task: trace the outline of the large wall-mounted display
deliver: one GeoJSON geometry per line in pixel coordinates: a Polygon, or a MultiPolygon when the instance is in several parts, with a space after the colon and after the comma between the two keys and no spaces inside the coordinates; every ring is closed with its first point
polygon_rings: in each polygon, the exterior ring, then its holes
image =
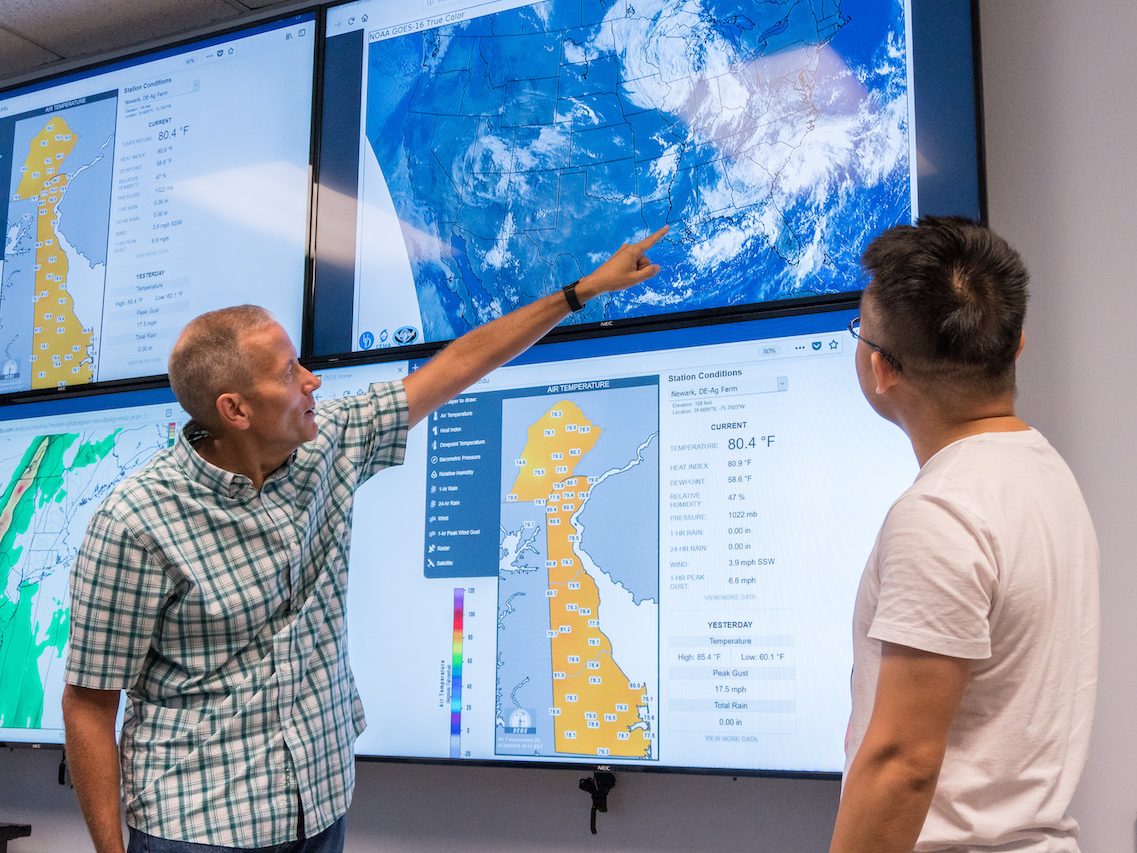
{"type": "Polygon", "coordinates": [[[309,211],[315,14],[309,12],[102,65],[0,93],[0,394],[164,374],[172,341],[185,322],[202,311],[248,300],[269,307],[299,342],[302,326],[309,211]]]}
{"type": "Polygon", "coordinates": [[[666,314],[728,310],[755,303],[824,298],[862,288],[858,258],[869,240],[887,227],[930,212],[981,214],[969,4],[864,0],[776,3],[645,0],[452,2],[414,7],[378,0],[361,0],[327,9],[323,129],[316,248],[313,355],[323,355],[444,341],[586,274],[617,245],[670,222],[672,231],[651,253],[669,274],[635,290],[598,299],[567,321],[575,325],[620,324],[666,314]],[[942,35],[948,25],[957,28],[948,51],[942,35]]]}
{"type": "Polygon", "coordinates": [[[867,407],[854,376],[852,320],[862,248],[882,229],[925,213],[984,214],[970,0],[742,0],[504,0],[403,3],[361,0],[252,24],[0,92],[0,743],[62,743],[62,668],[69,618],[67,579],[89,517],[116,481],[173,441],[187,417],[158,382],[175,336],[187,320],[208,309],[250,301],[272,310],[322,379],[323,398],[405,376],[450,338],[590,272],[616,245],[669,222],[671,230],[650,254],[664,271],[643,286],[595,300],[542,343],[460,395],[409,433],[406,462],[367,481],[355,502],[349,611],[351,657],[371,725],[356,745],[360,757],[501,764],[584,765],[728,773],[837,774],[843,765],[854,589],[882,517],[917,471],[908,441],[867,407]]]}
{"type": "Polygon", "coordinates": [[[167,388],[86,396],[0,407],[0,742],[63,743],[61,700],[65,649],[69,628],[68,578],[91,515],[115,484],[162,448],[172,445],[187,418],[167,388]]]}
{"type": "MultiPolygon", "coordinates": [[[[517,763],[608,763],[642,768],[807,773],[838,773],[848,705],[851,606],[861,566],[889,503],[911,481],[916,464],[904,435],[869,411],[854,379],[848,309],[545,344],[479,382],[410,433],[405,465],[376,474],[358,493],[352,534],[349,630],[353,668],[371,724],[357,744],[360,756],[517,763]]],[[[66,583],[88,520],[111,486],[173,441],[187,419],[166,388],[57,399],[0,408],[0,742],[62,743],[60,701],[69,609],[66,583]]],[[[323,369],[320,398],[359,392],[371,381],[403,378],[422,362],[403,360],[323,369]]]]}
{"type": "MultiPolygon", "coordinates": [[[[910,483],[917,466],[904,434],[871,412],[855,382],[850,309],[544,345],[475,385],[411,432],[404,466],[379,473],[357,495],[353,529],[349,623],[352,662],[370,723],[357,746],[360,755],[433,760],[608,764],[639,768],[822,773],[840,772],[849,703],[851,609],[860,570],[891,500],[910,483]]],[[[406,362],[333,368],[322,373],[324,396],[357,391],[376,379],[403,376],[406,362]]]]}

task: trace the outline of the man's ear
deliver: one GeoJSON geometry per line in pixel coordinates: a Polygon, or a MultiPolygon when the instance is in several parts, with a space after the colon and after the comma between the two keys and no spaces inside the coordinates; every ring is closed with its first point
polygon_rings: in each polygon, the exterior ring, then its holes
{"type": "Polygon", "coordinates": [[[874,350],[870,354],[870,365],[872,370],[876,394],[881,395],[887,393],[899,380],[899,373],[888,360],[884,358],[882,354],[874,350]]]}
{"type": "Polygon", "coordinates": [[[1026,340],[1025,331],[1020,333],[1020,339],[1017,350],[1015,356],[1016,361],[1021,354],[1025,346],[1026,340]]]}
{"type": "Polygon", "coordinates": [[[220,422],[225,429],[246,430],[249,426],[249,411],[247,405],[239,393],[228,392],[220,395],[215,402],[215,406],[220,422]]]}

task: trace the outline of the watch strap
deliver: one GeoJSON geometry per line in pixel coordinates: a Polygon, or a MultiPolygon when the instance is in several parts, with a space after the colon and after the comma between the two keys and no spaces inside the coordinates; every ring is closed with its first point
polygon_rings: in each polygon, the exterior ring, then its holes
{"type": "Polygon", "coordinates": [[[574,313],[583,310],[584,306],[576,292],[576,287],[580,279],[574,281],[562,288],[567,304],[574,313]]]}

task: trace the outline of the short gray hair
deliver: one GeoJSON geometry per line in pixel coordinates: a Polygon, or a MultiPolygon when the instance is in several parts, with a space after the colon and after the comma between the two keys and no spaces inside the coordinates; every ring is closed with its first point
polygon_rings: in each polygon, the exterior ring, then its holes
{"type": "Polygon", "coordinates": [[[248,332],[276,323],[272,315],[260,306],[246,304],[207,312],[191,320],[183,330],[170,355],[168,369],[170,383],[175,397],[192,419],[205,428],[214,432],[219,425],[215,403],[221,394],[247,390],[252,378],[242,340],[248,332]]]}

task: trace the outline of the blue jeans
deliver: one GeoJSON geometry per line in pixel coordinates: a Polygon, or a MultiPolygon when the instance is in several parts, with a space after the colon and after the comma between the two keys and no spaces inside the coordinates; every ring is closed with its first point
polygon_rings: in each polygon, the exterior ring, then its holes
{"type": "Polygon", "coordinates": [[[128,826],[129,836],[128,853],[342,853],[346,831],[346,815],[318,834],[310,838],[265,847],[251,848],[238,848],[163,839],[139,831],[128,826]]]}

